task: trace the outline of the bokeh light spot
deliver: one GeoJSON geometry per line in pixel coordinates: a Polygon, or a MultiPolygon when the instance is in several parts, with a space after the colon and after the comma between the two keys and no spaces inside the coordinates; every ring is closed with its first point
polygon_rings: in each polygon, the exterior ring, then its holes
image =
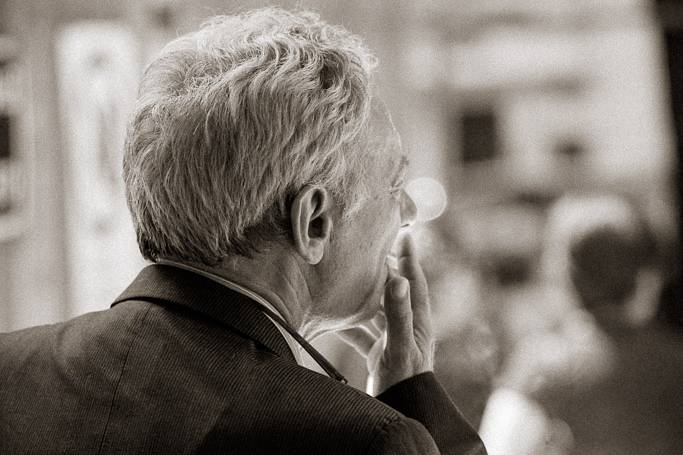
{"type": "Polygon", "coordinates": [[[422,177],[410,181],[406,186],[405,192],[413,199],[417,208],[417,222],[425,222],[438,218],[445,210],[447,203],[447,197],[445,189],[437,180],[427,177],[422,177]]]}

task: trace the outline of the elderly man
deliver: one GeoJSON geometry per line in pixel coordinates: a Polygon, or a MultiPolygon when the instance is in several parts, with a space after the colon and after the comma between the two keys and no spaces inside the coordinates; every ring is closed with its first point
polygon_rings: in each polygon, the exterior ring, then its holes
{"type": "Polygon", "coordinates": [[[400,150],[400,140],[384,107],[371,90],[372,57],[357,38],[341,28],[329,26],[312,14],[266,9],[238,16],[213,18],[199,30],[170,43],[145,72],[127,140],[123,167],[128,200],[142,254],[152,262],[107,311],[88,314],[67,322],[0,335],[0,453],[100,453],[467,454],[486,453],[478,437],[449,400],[432,374],[433,348],[426,283],[409,238],[397,248],[398,269],[390,269],[386,262],[400,228],[412,222],[416,207],[401,187],[406,161],[400,150]],[[345,385],[343,376],[304,340],[333,330],[367,356],[374,398],[345,385]],[[331,377],[300,367],[302,346],[331,377]]]}

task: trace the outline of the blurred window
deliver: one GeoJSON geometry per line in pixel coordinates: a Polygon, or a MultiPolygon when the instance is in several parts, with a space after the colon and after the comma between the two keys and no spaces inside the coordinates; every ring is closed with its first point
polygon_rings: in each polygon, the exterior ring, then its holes
{"type": "Polygon", "coordinates": [[[558,142],[555,146],[555,152],[557,155],[566,157],[572,160],[578,159],[585,154],[585,149],[583,145],[579,140],[571,139],[566,139],[558,142]]]}
{"type": "Polygon", "coordinates": [[[10,152],[10,127],[11,121],[10,116],[4,113],[0,113],[0,214],[9,211],[11,207],[11,199],[10,152]]]}
{"type": "Polygon", "coordinates": [[[10,116],[4,113],[0,113],[0,159],[9,159],[10,155],[10,116]]]}
{"type": "Polygon", "coordinates": [[[461,111],[460,119],[461,141],[461,148],[462,152],[461,159],[463,163],[468,163],[485,161],[497,158],[499,154],[497,132],[497,121],[495,111],[491,108],[468,110],[461,111]]]}

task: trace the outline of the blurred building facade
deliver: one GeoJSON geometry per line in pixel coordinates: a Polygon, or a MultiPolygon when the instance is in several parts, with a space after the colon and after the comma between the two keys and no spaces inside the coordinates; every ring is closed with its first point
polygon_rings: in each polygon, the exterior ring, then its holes
{"type": "MultiPolygon", "coordinates": [[[[379,56],[378,89],[392,112],[411,163],[411,177],[429,176],[443,183],[449,198],[447,209],[434,225],[460,251],[485,268],[489,256],[506,256],[528,268],[540,248],[545,206],[566,192],[617,191],[637,198],[661,238],[674,243],[677,219],[672,186],[675,166],[661,33],[649,1],[555,0],[541,3],[527,0],[446,1],[278,1],[283,7],[310,6],[331,22],[341,23],[362,36],[379,56]]],[[[74,187],[72,139],[79,136],[78,123],[70,123],[64,109],[64,56],[57,47],[66,30],[84,22],[127,30],[133,38],[132,74],[139,74],[150,56],[172,37],[196,27],[207,15],[244,10],[269,3],[260,1],[80,0],[4,0],[0,2],[0,123],[10,153],[0,152],[0,163],[12,163],[0,188],[0,331],[55,321],[83,312],[74,302],[74,287],[81,273],[70,258],[74,249],[83,248],[70,221],[74,193],[86,190],[74,187]],[[12,196],[3,196],[4,187],[12,189],[12,196]],[[3,197],[13,206],[3,210],[3,197]]],[[[141,264],[122,255],[116,267],[135,273],[141,264]]],[[[111,278],[107,283],[112,289],[125,286],[122,278],[111,278]]],[[[102,254],[102,261],[116,261],[116,255],[102,254]]]]}

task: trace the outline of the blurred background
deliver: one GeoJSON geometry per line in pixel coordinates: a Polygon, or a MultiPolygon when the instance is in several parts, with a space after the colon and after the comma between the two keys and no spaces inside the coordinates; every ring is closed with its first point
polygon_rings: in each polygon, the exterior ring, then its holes
{"type": "MultiPolygon", "coordinates": [[[[411,163],[408,190],[418,203],[420,221],[414,228],[430,283],[438,337],[437,374],[467,417],[480,428],[491,453],[683,453],[682,335],[683,307],[680,300],[681,184],[679,136],[683,130],[683,7],[676,2],[633,0],[463,0],[282,1],[277,6],[309,8],[362,36],[380,59],[376,86],[393,115],[411,163]]],[[[0,0],[0,332],[59,321],[85,312],[105,309],[143,267],[123,197],[120,169],[123,133],[142,69],[167,41],[198,26],[208,16],[251,9],[273,2],[210,0],[0,0]]],[[[363,360],[329,336],[315,342],[360,389],[365,383],[363,360]]]]}

